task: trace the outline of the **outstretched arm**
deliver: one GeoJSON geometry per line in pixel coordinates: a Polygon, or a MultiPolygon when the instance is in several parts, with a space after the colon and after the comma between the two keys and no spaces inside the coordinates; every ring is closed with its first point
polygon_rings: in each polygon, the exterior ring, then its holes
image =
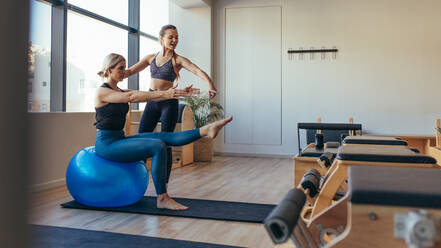
{"type": "Polygon", "coordinates": [[[207,82],[209,86],[209,90],[210,98],[212,98],[216,95],[217,91],[212,80],[211,79],[207,74],[196,65],[192,63],[189,59],[185,58],[186,57],[179,56],[178,59],[183,68],[191,72],[202,79],[207,82]]]}
{"type": "Polygon", "coordinates": [[[150,65],[151,61],[155,55],[153,54],[151,54],[146,56],[137,63],[126,70],[125,70],[124,74],[124,78],[126,78],[134,74],[138,73],[143,70],[150,65]]]}
{"type": "Polygon", "coordinates": [[[115,103],[142,102],[151,101],[155,101],[175,98],[182,97],[189,97],[197,93],[198,89],[195,89],[190,86],[183,89],[170,88],[169,90],[165,91],[140,91],[134,90],[126,92],[120,92],[113,90],[105,88],[100,88],[97,93],[98,102],[115,103]]]}

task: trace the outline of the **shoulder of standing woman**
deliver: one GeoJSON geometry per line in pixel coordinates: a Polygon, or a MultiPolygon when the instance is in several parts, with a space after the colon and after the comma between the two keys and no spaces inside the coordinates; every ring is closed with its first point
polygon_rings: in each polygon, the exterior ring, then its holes
{"type": "Polygon", "coordinates": [[[153,54],[149,54],[147,55],[142,58],[143,61],[147,61],[150,65],[151,64],[154,58],[157,54],[158,53],[151,53],[153,54]]]}
{"type": "Polygon", "coordinates": [[[180,55],[176,53],[174,55],[175,63],[180,66],[181,66],[184,60],[189,60],[183,56],[180,55]]]}

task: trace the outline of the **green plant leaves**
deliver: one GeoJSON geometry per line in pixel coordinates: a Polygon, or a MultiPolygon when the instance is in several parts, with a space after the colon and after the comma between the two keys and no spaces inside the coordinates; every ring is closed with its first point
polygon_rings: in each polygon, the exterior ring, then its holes
{"type": "Polygon", "coordinates": [[[198,96],[194,97],[188,97],[180,100],[189,106],[192,110],[194,115],[194,120],[196,128],[199,128],[220,119],[224,118],[224,111],[223,106],[207,97],[198,96]]]}

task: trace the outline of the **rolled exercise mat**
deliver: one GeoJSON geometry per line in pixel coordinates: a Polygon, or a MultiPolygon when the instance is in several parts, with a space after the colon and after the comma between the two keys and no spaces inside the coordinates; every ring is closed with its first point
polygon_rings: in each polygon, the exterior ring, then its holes
{"type": "Polygon", "coordinates": [[[295,188],[296,189],[291,189],[277,206],[268,216],[264,221],[264,225],[266,229],[274,243],[278,244],[286,241],[290,237],[293,230],[299,218],[302,209],[306,201],[306,197],[303,191],[299,189],[295,188]]]}
{"type": "Polygon", "coordinates": [[[147,248],[183,247],[202,248],[227,248],[238,247],[198,242],[152,237],[137,235],[132,235],[108,232],[87,230],[61,227],[34,225],[30,225],[31,243],[30,247],[33,248],[95,248],[119,248],[123,247],[130,248],[147,248]]]}
{"type": "Polygon", "coordinates": [[[75,201],[72,201],[61,204],[62,207],[69,208],[92,210],[121,212],[132,213],[158,215],[167,216],[184,217],[233,221],[258,223],[262,223],[266,217],[276,205],[268,204],[244,203],[239,202],[219,201],[195,199],[183,198],[172,198],[182,204],[189,207],[189,210],[180,211],[163,209],[159,209],[156,207],[157,197],[145,196],[135,204],[123,207],[92,207],[81,204],[75,201]]]}

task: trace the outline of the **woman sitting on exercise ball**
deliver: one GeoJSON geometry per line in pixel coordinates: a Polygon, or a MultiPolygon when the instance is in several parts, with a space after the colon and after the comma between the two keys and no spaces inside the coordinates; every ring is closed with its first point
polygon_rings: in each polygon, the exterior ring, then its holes
{"type": "Polygon", "coordinates": [[[171,199],[167,192],[166,184],[167,170],[167,163],[166,146],[181,146],[192,142],[203,136],[216,137],[218,133],[226,124],[232,120],[232,116],[197,129],[174,133],[167,132],[147,133],[141,133],[134,135],[125,136],[123,129],[125,122],[127,113],[129,109],[128,102],[138,102],[157,101],[191,96],[199,91],[190,86],[183,89],[170,88],[164,91],[150,91],[122,90],[116,85],[123,80],[126,67],[126,61],[123,56],[111,53],[104,60],[102,70],[97,74],[106,79],[106,81],[98,90],[95,98],[96,120],[96,128],[98,129],[95,148],[98,155],[109,160],[119,162],[134,162],[144,160],[152,156],[151,172],[157,195],[157,207],[175,210],[185,210],[189,208],[182,205],[171,199]]]}

